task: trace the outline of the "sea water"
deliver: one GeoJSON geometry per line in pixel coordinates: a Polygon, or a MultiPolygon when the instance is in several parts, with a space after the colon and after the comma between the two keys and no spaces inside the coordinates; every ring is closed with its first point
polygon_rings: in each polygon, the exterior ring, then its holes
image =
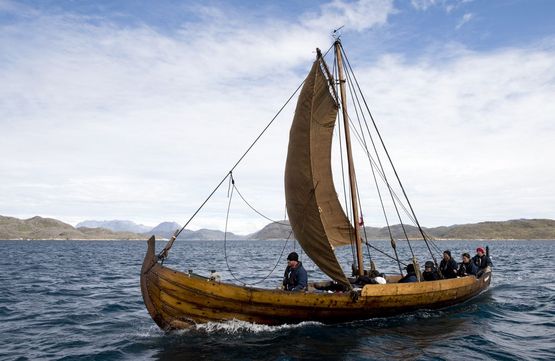
{"type": "MultiPolygon", "coordinates": [[[[490,289],[464,304],[440,310],[423,310],[394,317],[329,325],[309,321],[296,325],[266,326],[237,321],[202,324],[187,330],[165,333],[158,328],[147,313],[140,294],[139,274],[147,242],[135,241],[0,241],[0,360],[233,360],[371,360],[375,359],[520,360],[555,360],[555,241],[436,241],[439,250],[450,249],[458,261],[462,252],[474,253],[475,247],[489,245],[494,265],[494,275],[490,289]]],[[[267,288],[278,287],[286,265],[285,258],[293,249],[299,253],[311,280],[326,279],[295,243],[282,241],[188,241],[175,244],[165,265],[184,271],[190,270],[208,276],[215,269],[225,281],[267,288]]],[[[373,259],[380,271],[392,274],[398,271],[398,265],[371,248],[373,259]]],[[[412,247],[421,264],[430,257],[423,242],[413,242],[412,247]]],[[[338,249],[338,257],[348,270],[352,261],[351,248],[338,249]]],[[[405,262],[412,256],[407,246],[399,241],[400,259],[405,262]]],[[[375,246],[392,256],[389,242],[374,242],[375,246]]],[[[158,242],[157,249],[161,249],[165,242],[158,242]]]]}

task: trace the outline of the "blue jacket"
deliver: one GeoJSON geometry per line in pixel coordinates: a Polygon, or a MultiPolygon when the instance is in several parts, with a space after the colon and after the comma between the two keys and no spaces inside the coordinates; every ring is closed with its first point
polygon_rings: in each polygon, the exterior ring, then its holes
{"type": "Polygon", "coordinates": [[[409,273],[406,275],[397,282],[399,283],[405,283],[418,282],[417,277],[415,273],[409,273]]]}
{"type": "Polygon", "coordinates": [[[459,263],[458,276],[462,277],[470,275],[475,275],[477,274],[479,269],[478,268],[471,260],[470,262],[466,264],[463,262],[459,263]]]}
{"type": "Polygon", "coordinates": [[[307,273],[300,261],[297,266],[298,267],[292,268],[288,265],[284,273],[283,285],[285,290],[290,291],[301,291],[307,289],[308,280],[307,273]]]}

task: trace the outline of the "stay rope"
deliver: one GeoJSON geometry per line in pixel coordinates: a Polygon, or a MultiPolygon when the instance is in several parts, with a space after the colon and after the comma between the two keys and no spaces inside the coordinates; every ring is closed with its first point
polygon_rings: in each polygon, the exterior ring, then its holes
{"type": "MultiPolygon", "coordinates": [[[[364,104],[368,114],[391,166],[406,201],[410,209],[410,213],[406,212],[413,216],[410,217],[416,224],[435,264],[437,265],[436,259],[430,247],[431,239],[429,239],[421,227],[416,215],[397,172],[390,155],[386,147],[373,116],[370,110],[367,102],[361,90],[360,85],[353,71],[347,56],[342,46],[341,47],[341,51],[345,59],[346,67],[351,71],[346,71],[348,78],[352,77],[351,83],[356,86],[364,104]]],[[[395,201],[394,200],[393,194],[391,194],[396,211],[402,228],[413,257],[414,257],[414,253],[401,218],[395,201]]],[[[374,141],[363,113],[364,122],[366,126],[376,154],[378,154],[374,141]]],[[[385,177],[385,173],[379,157],[378,155],[378,161],[387,186],[391,193],[393,192],[385,177]]],[[[363,108],[357,95],[356,99],[361,109],[363,108]]],[[[369,156],[370,155],[366,145],[365,147],[369,156]]]]}
{"type": "MultiPolygon", "coordinates": [[[[376,173],[371,161],[370,162],[370,166],[380,203],[389,234],[391,239],[393,238],[390,225],[378,182],[377,183],[376,173]]],[[[357,192],[358,200],[361,210],[361,215],[362,225],[365,237],[365,242],[370,260],[372,263],[372,259],[370,253],[370,246],[368,240],[368,236],[366,231],[366,227],[364,227],[364,220],[363,216],[362,203],[360,199],[360,192],[358,189],[358,182],[357,185],[357,192]]],[[[368,152],[367,144],[366,139],[362,130],[362,125],[360,121],[359,111],[359,107],[354,106],[355,112],[361,131],[363,148],[368,152]]],[[[352,99],[358,98],[357,92],[353,92],[352,81],[347,81],[347,85],[352,99]]],[[[395,259],[399,266],[400,273],[402,274],[400,262],[396,252],[396,257],[395,259]]],[[[350,80],[350,74],[345,67],[344,71],[347,76],[348,80],[350,80]]],[[[360,138],[358,136],[356,128],[353,127],[354,132],[357,136],[357,141],[358,139],[360,143],[360,138]]],[[[364,119],[364,114],[361,109],[360,113],[364,119]]],[[[351,119],[349,119],[349,123],[352,124],[351,119]]]]}
{"type": "MultiPolygon", "coordinates": [[[[237,282],[245,286],[252,286],[263,282],[267,280],[273,273],[277,267],[280,263],[284,253],[289,240],[292,234],[292,230],[290,231],[288,236],[284,243],[283,247],[276,263],[270,272],[266,276],[259,280],[255,282],[247,283],[238,278],[235,273],[231,269],[228,259],[227,250],[227,232],[229,220],[230,210],[234,192],[236,190],[235,181],[231,172],[228,174],[230,181],[230,187],[229,198],[226,215],[224,237],[224,256],[227,270],[233,278],[237,282]]],[[[251,207],[249,203],[241,196],[241,197],[245,203],[259,214],[263,216],[264,218],[269,219],[251,207]]]]}
{"type": "Polygon", "coordinates": [[[251,205],[243,196],[237,187],[235,183],[232,186],[240,197],[249,208],[262,217],[271,222],[277,224],[289,227],[291,227],[292,226],[288,223],[284,223],[270,218],[263,214],[251,205]]]}
{"type": "Polygon", "coordinates": [[[304,79],[296,89],[287,100],[261,132],[237,161],[231,168],[197,209],[193,214],[178,231],[176,231],[170,240],[159,254],[158,257],[161,261],[168,257],[168,253],[177,238],[182,232],[189,224],[211,198],[224,182],[233,171],[241,162],[263,135],[273,123],[275,120],[294,97],[304,84],[304,79]]]}

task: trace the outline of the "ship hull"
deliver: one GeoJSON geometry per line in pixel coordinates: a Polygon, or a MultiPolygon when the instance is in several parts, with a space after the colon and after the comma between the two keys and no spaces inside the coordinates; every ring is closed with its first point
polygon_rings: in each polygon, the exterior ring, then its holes
{"type": "Polygon", "coordinates": [[[235,319],[254,323],[272,325],[297,323],[305,321],[316,321],[326,323],[336,323],[395,315],[421,309],[436,309],[454,305],[466,301],[488,288],[491,281],[491,272],[487,272],[479,278],[469,277],[436,281],[404,284],[390,283],[383,285],[365,285],[360,292],[327,293],[323,292],[295,292],[239,286],[216,281],[190,273],[184,273],[161,265],[157,260],[154,248],[155,239],[151,237],[148,242],[148,247],[141,271],[141,289],[144,301],[148,311],[153,319],[161,329],[167,330],[187,328],[195,324],[213,321],[217,322],[235,319]]]}

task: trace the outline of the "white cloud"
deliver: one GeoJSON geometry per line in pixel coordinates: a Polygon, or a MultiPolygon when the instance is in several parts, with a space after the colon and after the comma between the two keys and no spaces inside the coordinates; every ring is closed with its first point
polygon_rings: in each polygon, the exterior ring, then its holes
{"type": "Polygon", "coordinates": [[[344,26],[349,30],[362,31],[377,26],[385,24],[389,15],[391,15],[394,11],[392,0],[359,0],[355,2],[348,2],[340,0],[335,0],[330,3],[323,5],[320,14],[314,15],[306,16],[306,22],[308,26],[320,32],[328,33],[332,30],[344,26]]]}
{"type": "Polygon", "coordinates": [[[411,0],[411,4],[415,9],[423,11],[428,9],[428,8],[437,4],[437,0],[411,0]]]}
{"type": "Polygon", "coordinates": [[[430,56],[413,64],[400,57],[384,56],[377,65],[364,69],[363,74],[375,112],[395,160],[423,224],[434,225],[526,217],[555,217],[551,205],[555,200],[552,184],[555,180],[555,174],[546,155],[555,153],[552,140],[555,135],[555,105],[550,101],[555,95],[555,53],[550,47],[540,48],[531,47],[524,49],[507,49],[486,53],[467,52],[451,59],[437,62],[430,56]]]}
{"type": "MultiPolygon", "coordinates": [[[[345,24],[345,31],[362,30],[383,24],[394,10],[388,1],[347,3],[340,0],[323,6],[318,14],[302,14],[293,23],[283,20],[243,22],[238,15],[211,8],[198,8],[201,24],[186,23],[176,34],[165,35],[147,26],[125,28],[106,21],[91,21],[72,15],[32,15],[32,8],[19,23],[3,24],[0,29],[0,84],[9,84],[0,88],[0,175],[0,214],[24,217],[36,215],[51,216],[76,223],[86,218],[119,218],[152,225],[168,219],[184,223],[303,79],[314,56],[312,48],[328,45],[330,29],[345,24]]],[[[549,41],[527,47],[480,53],[449,44],[412,61],[388,53],[372,64],[353,64],[359,78],[416,209],[424,226],[523,217],[553,217],[555,172],[547,155],[555,153],[554,139],[555,53],[549,41]]],[[[284,217],[283,170],[290,122],[295,104],[291,104],[235,172],[238,187],[252,205],[274,219],[284,217]]],[[[227,189],[224,185],[191,228],[223,228],[227,189]]],[[[230,231],[242,233],[253,231],[266,223],[234,198],[230,231]]],[[[383,224],[378,210],[365,210],[367,224],[383,224]]]]}
{"type": "Polygon", "coordinates": [[[465,13],[457,24],[456,27],[456,29],[460,29],[463,25],[467,23],[474,18],[474,15],[471,13],[465,13]]]}
{"type": "Polygon", "coordinates": [[[464,5],[473,1],[474,0],[411,0],[411,5],[417,10],[421,11],[425,11],[432,7],[440,6],[446,13],[450,13],[455,10],[464,5]]]}
{"type": "MultiPolygon", "coordinates": [[[[322,6],[320,13],[308,15],[310,24],[305,24],[303,16],[291,23],[279,20],[244,22],[241,15],[206,7],[194,8],[201,23],[186,23],[174,35],[165,35],[148,26],[123,27],[104,19],[83,17],[68,13],[46,14],[5,1],[2,9],[18,20],[0,25],[0,83],[10,85],[0,88],[0,150],[4,155],[0,161],[3,180],[0,186],[0,214],[24,217],[40,214],[76,222],[85,218],[121,218],[151,224],[166,220],[183,221],[200,203],[284,102],[305,75],[296,72],[299,66],[308,67],[314,56],[312,48],[329,42],[328,20],[334,19],[346,25],[347,31],[367,29],[383,23],[392,9],[390,1],[361,1],[350,4],[340,1],[322,6]]],[[[292,104],[282,121],[274,126],[257,153],[247,156],[252,164],[238,167],[238,184],[259,186],[251,195],[265,204],[277,203],[275,194],[282,191],[282,174],[289,120],[293,110],[292,104]],[[260,178],[260,172],[273,176],[260,178]]],[[[214,211],[207,211],[196,226],[215,226],[214,211]]],[[[250,214],[235,222],[241,231],[253,222],[250,214]]],[[[282,206],[269,211],[274,218],[283,217],[282,206]]],[[[225,199],[216,202],[213,208],[221,211],[225,199]]]]}

